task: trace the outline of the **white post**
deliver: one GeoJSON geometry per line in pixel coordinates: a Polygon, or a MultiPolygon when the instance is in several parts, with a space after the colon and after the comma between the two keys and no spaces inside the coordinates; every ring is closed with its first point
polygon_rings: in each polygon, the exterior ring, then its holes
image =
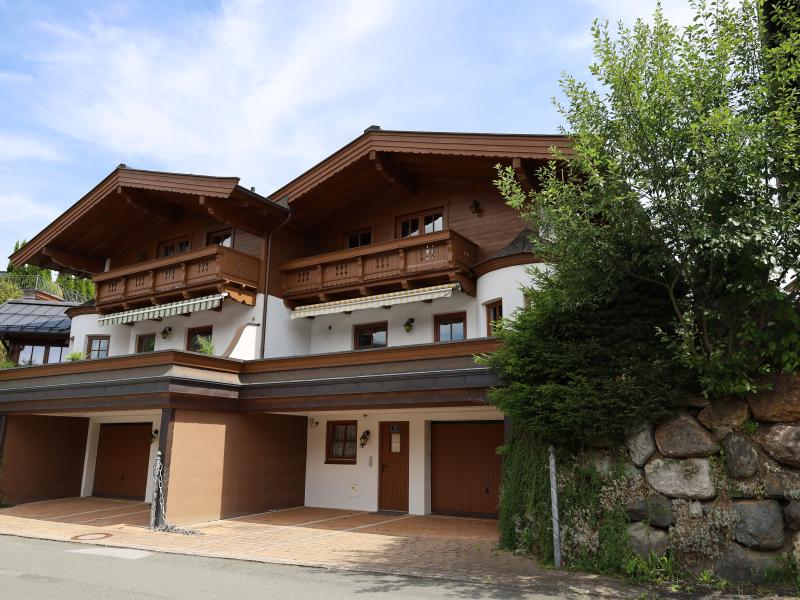
{"type": "Polygon", "coordinates": [[[562,561],[561,557],[560,538],[560,527],[558,507],[557,475],[556,468],[555,451],[553,445],[549,445],[549,452],[550,485],[551,491],[551,504],[553,539],[554,553],[554,563],[557,568],[561,567],[562,561]]]}

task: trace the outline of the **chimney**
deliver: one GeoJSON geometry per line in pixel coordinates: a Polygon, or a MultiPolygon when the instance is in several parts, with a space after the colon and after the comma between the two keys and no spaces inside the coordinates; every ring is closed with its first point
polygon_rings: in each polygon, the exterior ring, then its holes
{"type": "Polygon", "coordinates": [[[364,132],[365,133],[376,131],[380,131],[381,127],[378,125],[371,125],[365,129],[364,132]]]}

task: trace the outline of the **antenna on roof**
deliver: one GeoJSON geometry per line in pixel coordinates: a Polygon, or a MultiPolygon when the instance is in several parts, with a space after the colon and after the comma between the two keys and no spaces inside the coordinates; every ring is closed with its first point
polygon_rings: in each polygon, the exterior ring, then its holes
{"type": "Polygon", "coordinates": [[[251,192],[255,193],[256,189],[254,186],[251,186],[250,189],[251,192]]]}
{"type": "Polygon", "coordinates": [[[377,125],[371,125],[365,129],[363,133],[366,133],[374,131],[379,131],[381,130],[381,126],[377,125]]]}
{"type": "Polygon", "coordinates": [[[127,165],[124,163],[120,163],[118,166],[119,169],[122,169],[127,168],[127,165]]]}

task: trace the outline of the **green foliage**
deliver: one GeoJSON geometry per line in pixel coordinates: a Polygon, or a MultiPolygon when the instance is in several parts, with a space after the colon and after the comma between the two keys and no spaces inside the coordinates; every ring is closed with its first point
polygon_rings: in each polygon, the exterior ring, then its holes
{"type": "MultiPolygon", "coordinates": [[[[41,268],[34,265],[26,265],[19,267],[15,266],[9,262],[6,270],[10,274],[35,276],[40,275],[48,280],[52,280],[52,274],[50,270],[41,268]]],[[[13,253],[17,253],[28,242],[25,240],[15,242],[13,253]]]]}
{"type": "MultiPolygon", "coordinates": [[[[637,555],[631,556],[625,564],[625,571],[628,576],[633,579],[639,581],[656,584],[677,583],[680,579],[679,571],[677,567],[675,559],[672,555],[663,556],[659,556],[651,552],[649,556],[645,559],[637,555]]],[[[703,572],[706,574],[711,572],[703,572]]]]}
{"type": "Polygon", "coordinates": [[[84,359],[83,353],[79,351],[69,353],[66,357],[66,360],[72,362],[79,361],[84,359]]]}
{"type": "MultiPolygon", "coordinates": [[[[621,281],[611,297],[593,304],[580,304],[569,297],[582,274],[563,278],[562,271],[538,276],[538,290],[530,290],[532,304],[502,323],[497,334],[502,343],[497,351],[482,360],[497,372],[504,385],[489,391],[488,400],[511,418],[523,423],[541,440],[562,446],[620,439],[628,429],[644,421],[665,418],[686,394],[687,373],[676,365],[656,334],[658,327],[668,329],[671,316],[669,304],[638,280],[621,281]]],[[[582,257],[585,268],[591,273],[592,256],[582,257]]]]}
{"type": "MultiPolygon", "coordinates": [[[[578,570],[609,574],[623,574],[631,553],[626,527],[628,519],[623,505],[610,506],[603,499],[604,481],[593,467],[569,452],[558,451],[560,513],[562,536],[562,556],[566,567],[578,570]]],[[[500,519],[501,546],[520,554],[531,555],[541,563],[552,564],[553,550],[550,503],[550,485],[547,446],[523,424],[512,422],[512,428],[503,452],[504,462],[500,519]]]]}
{"type": "Polygon", "coordinates": [[[197,345],[199,353],[211,356],[215,355],[215,348],[211,336],[203,336],[197,335],[194,340],[197,345]]]}
{"type": "Polygon", "coordinates": [[[753,434],[757,432],[759,425],[758,420],[750,419],[741,426],[741,430],[745,433],[749,434],[753,434]]]}
{"type": "Polygon", "coordinates": [[[569,301],[603,305],[616,295],[621,281],[636,279],[648,285],[671,305],[673,325],[662,332],[662,339],[680,363],[693,370],[705,394],[743,394],[757,390],[760,378],[771,370],[793,371],[800,366],[800,288],[783,289],[789,277],[800,270],[800,205],[796,179],[786,174],[798,172],[796,80],[796,37],[764,55],[757,5],[747,0],[734,9],[724,1],[692,1],[697,13],[693,24],[680,31],[668,23],[658,7],[652,25],[640,20],[631,28],[621,26],[613,33],[607,23],[597,23],[593,29],[596,63],[590,67],[598,85],[592,87],[566,75],[561,82],[568,104],[559,107],[567,122],[574,149],[569,161],[555,161],[542,171],[538,192],[524,195],[508,170],[503,171],[497,184],[511,205],[519,208],[539,229],[535,252],[553,265],[555,275],[581,273],[566,295],[569,301]],[[769,68],[769,64],[787,66],[791,75],[769,68]]]}
{"type": "Polygon", "coordinates": [[[0,280],[0,304],[1,304],[11,299],[21,298],[23,294],[21,289],[15,283],[5,280],[0,280]]]}
{"type": "Polygon", "coordinates": [[[56,278],[56,282],[62,289],[75,291],[76,292],[87,298],[95,298],[95,288],[93,282],[89,279],[76,277],[65,273],[59,273],[56,278]]]}

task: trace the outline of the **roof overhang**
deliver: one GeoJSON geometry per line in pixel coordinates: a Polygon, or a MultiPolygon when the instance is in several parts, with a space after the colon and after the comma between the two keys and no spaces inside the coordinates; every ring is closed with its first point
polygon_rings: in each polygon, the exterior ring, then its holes
{"type": "Polygon", "coordinates": [[[269,196],[273,201],[291,204],[319,185],[362,158],[368,157],[375,162],[376,169],[381,170],[380,155],[398,153],[459,156],[474,156],[500,160],[549,160],[555,157],[554,151],[567,155],[571,154],[570,137],[561,135],[498,134],[394,131],[370,128],[357,138],[334,153],[269,196]]]}
{"type": "Polygon", "coordinates": [[[277,226],[287,217],[288,209],[239,185],[239,177],[218,177],[139,170],[120,165],[91,190],[10,258],[12,264],[18,266],[30,264],[86,275],[103,270],[103,259],[96,256],[84,256],[71,251],[68,247],[82,236],[81,223],[86,224],[102,203],[121,205],[127,204],[156,218],[170,218],[170,209],[167,203],[154,198],[138,199],[137,194],[166,193],[190,199],[199,209],[219,221],[261,236],[277,226]]]}

